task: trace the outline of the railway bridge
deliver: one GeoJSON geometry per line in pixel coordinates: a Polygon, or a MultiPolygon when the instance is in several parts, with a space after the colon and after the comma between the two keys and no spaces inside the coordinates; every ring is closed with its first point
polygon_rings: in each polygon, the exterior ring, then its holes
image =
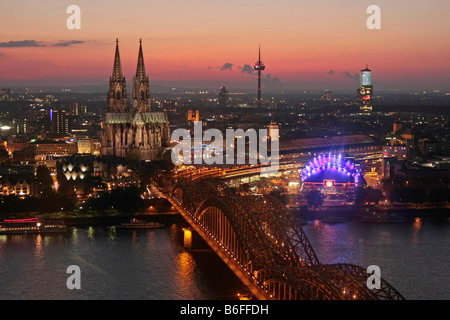
{"type": "Polygon", "coordinates": [[[158,182],[159,189],[190,225],[206,242],[248,288],[255,298],[263,300],[347,300],[351,299],[368,300],[403,300],[403,296],[385,280],[381,279],[381,289],[369,289],[367,285],[368,274],[365,268],[351,264],[321,264],[304,231],[287,209],[275,198],[263,195],[256,196],[238,194],[220,179],[212,177],[192,179],[162,177],[158,182]]]}

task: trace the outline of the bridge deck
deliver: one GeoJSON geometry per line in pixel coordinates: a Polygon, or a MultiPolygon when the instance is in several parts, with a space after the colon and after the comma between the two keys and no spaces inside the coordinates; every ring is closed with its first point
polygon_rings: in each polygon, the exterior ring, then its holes
{"type": "Polygon", "coordinates": [[[320,263],[304,232],[286,208],[275,199],[267,196],[248,196],[236,194],[218,178],[195,179],[177,179],[177,177],[161,177],[158,183],[159,189],[189,224],[205,241],[247,287],[258,300],[275,299],[281,300],[316,299],[322,300],[327,299],[403,299],[400,293],[382,278],[380,289],[369,289],[367,285],[368,274],[364,268],[349,264],[324,265],[320,263]]]}

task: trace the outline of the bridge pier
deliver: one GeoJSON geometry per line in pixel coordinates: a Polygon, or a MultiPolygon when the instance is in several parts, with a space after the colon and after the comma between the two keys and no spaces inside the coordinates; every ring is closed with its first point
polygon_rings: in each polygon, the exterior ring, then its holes
{"type": "Polygon", "coordinates": [[[190,227],[184,227],[183,229],[182,227],[183,235],[183,247],[188,250],[209,249],[209,247],[205,241],[203,239],[196,231],[196,230],[190,227]]]}
{"type": "Polygon", "coordinates": [[[188,228],[183,228],[184,237],[183,238],[183,244],[186,249],[192,249],[192,236],[193,236],[192,232],[193,231],[188,228]]]}

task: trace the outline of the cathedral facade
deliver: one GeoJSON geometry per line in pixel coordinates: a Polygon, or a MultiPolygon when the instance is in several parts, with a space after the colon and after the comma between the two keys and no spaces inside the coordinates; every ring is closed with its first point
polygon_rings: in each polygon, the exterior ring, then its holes
{"type": "Polygon", "coordinates": [[[102,119],[102,128],[100,138],[102,155],[111,156],[122,158],[131,158],[139,160],[153,160],[161,158],[163,152],[170,142],[170,131],[168,118],[166,113],[162,112],[151,112],[151,100],[148,75],[146,75],[142,48],[142,41],[140,41],[136,74],[133,78],[132,85],[132,93],[130,107],[128,104],[128,98],[126,90],[126,81],[122,71],[119,52],[118,40],[116,40],[116,47],[113,71],[109,84],[109,91],[107,99],[107,110],[102,119]]]}

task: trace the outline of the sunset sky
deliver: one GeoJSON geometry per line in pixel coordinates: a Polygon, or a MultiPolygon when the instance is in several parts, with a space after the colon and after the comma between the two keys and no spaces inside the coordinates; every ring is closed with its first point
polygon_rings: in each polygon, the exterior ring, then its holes
{"type": "Polygon", "coordinates": [[[367,63],[372,71],[373,85],[382,90],[450,90],[450,2],[446,0],[420,1],[416,0],[376,1],[353,0],[341,1],[317,0],[229,0],[225,1],[205,0],[133,0],[127,1],[109,0],[41,1],[22,0],[18,1],[3,1],[0,12],[0,87],[38,86],[106,85],[112,70],[115,40],[119,38],[121,60],[126,79],[130,81],[136,68],[139,41],[142,37],[146,69],[152,84],[198,88],[225,85],[231,90],[255,86],[254,75],[246,72],[245,65],[253,65],[257,59],[258,45],[262,47],[262,60],[266,65],[265,77],[287,90],[329,89],[354,91],[359,83],[357,74],[367,63]],[[81,30],[69,30],[66,26],[67,6],[77,4],[81,9],[81,30]],[[381,9],[381,30],[369,30],[366,26],[367,6],[377,4],[381,9]]]}

